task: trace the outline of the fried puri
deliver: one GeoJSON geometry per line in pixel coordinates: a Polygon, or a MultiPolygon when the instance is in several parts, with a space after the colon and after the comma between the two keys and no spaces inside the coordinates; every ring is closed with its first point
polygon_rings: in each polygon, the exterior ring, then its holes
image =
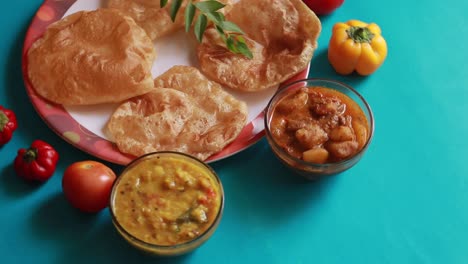
{"type": "Polygon", "coordinates": [[[28,53],[28,73],[29,79],[36,92],[45,99],[58,104],[71,105],[86,105],[104,103],[119,102],[145,93],[154,88],[151,72],[152,63],[156,55],[152,42],[143,29],[136,24],[133,19],[116,10],[108,9],[98,9],[94,11],[80,11],[64,18],[54,23],[48,27],[43,36],[33,43],[28,53]]]}
{"type": "MultiPolygon", "coordinates": [[[[171,20],[170,13],[170,8],[173,1],[169,0],[167,4],[164,8],[160,8],[160,0],[108,0],[108,7],[117,9],[132,17],[136,22],[139,25],[145,30],[150,38],[154,40],[173,32],[184,27],[184,14],[188,1],[182,1],[181,6],[174,22],[171,20]]],[[[229,4],[231,0],[220,0],[218,1],[224,4],[229,4]]],[[[192,0],[192,3],[200,2],[202,0],[192,0]]],[[[224,11],[229,8],[226,7],[219,11],[224,11]]]]}
{"type": "Polygon", "coordinates": [[[108,135],[116,144],[120,151],[137,156],[150,152],[167,150],[183,152],[203,160],[220,151],[237,137],[246,123],[247,115],[247,107],[245,103],[238,100],[223,90],[219,84],[209,80],[197,69],[188,66],[175,66],[154,80],[155,89],[147,94],[126,101],[115,110],[106,126],[108,135]]]}
{"type": "Polygon", "coordinates": [[[228,50],[216,31],[213,27],[207,29],[202,42],[197,48],[197,52],[201,70],[205,75],[227,87],[238,90],[252,92],[263,90],[275,86],[288,79],[307,67],[317,46],[317,39],[321,30],[321,23],[315,14],[300,0],[239,0],[226,15],[226,20],[236,23],[245,33],[244,37],[246,42],[253,54],[253,60],[238,54],[234,54],[228,50]]]}

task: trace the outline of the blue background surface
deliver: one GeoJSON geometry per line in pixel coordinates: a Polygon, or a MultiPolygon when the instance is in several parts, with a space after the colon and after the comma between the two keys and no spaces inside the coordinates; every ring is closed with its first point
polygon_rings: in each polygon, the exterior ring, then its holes
{"type": "MultiPolygon", "coordinates": [[[[2,1],[0,55],[0,104],[14,110],[19,120],[19,127],[10,143],[0,149],[0,263],[9,263],[223,263],[468,263],[468,118],[468,78],[467,63],[468,21],[467,17],[468,1],[404,0],[382,1],[360,0],[345,0],[345,4],[332,15],[321,18],[323,29],[311,67],[310,77],[327,77],[344,81],[353,86],[366,98],[373,109],[376,122],[375,136],[366,155],[355,167],[337,176],[317,182],[306,182],[282,166],[271,153],[265,139],[237,155],[213,164],[225,187],[226,201],[224,216],[217,231],[211,239],[194,253],[177,258],[159,259],[147,256],[127,245],[113,228],[107,210],[95,215],[83,214],[69,206],[61,192],[61,177],[65,168],[73,162],[93,158],[68,144],[52,132],[34,111],[25,92],[21,72],[21,52],[24,36],[31,19],[42,1],[38,0],[2,1]],[[333,23],[355,19],[379,23],[388,44],[389,54],[383,66],[370,77],[337,76],[327,62],[326,52],[333,23]],[[11,165],[18,148],[29,146],[34,139],[42,139],[53,145],[62,155],[54,177],[43,185],[31,185],[17,178],[11,165]]],[[[109,164],[118,173],[122,167],[109,164]]]]}

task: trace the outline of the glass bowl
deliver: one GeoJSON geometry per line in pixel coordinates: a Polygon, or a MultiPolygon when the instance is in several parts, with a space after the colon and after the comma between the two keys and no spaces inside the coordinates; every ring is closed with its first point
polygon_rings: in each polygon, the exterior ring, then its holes
{"type": "Polygon", "coordinates": [[[109,206],[113,223],[120,235],[133,246],[148,253],[159,256],[172,256],[187,253],[197,248],[210,238],[217,228],[222,217],[224,205],[224,193],[221,181],[212,168],[205,163],[189,155],[177,152],[164,151],[152,153],[139,157],[128,165],[114,183],[111,193],[109,206]]]}
{"type": "MultiPolygon", "coordinates": [[[[264,120],[265,124],[266,138],[273,152],[281,162],[303,177],[310,180],[315,180],[328,175],[333,175],[344,171],[352,167],[359,161],[366,151],[373,137],[374,127],[374,121],[373,114],[370,107],[363,97],[355,90],[351,87],[343,83],[332,80],[324,79],[304,79],[289,84],[280,88],[272,98],[267,106],[264,120]],[[361,141],[360,148],[357,148],[357,152],[351,156],[333,161],[328,160],[321,163],[304,161],[303,157],[298,157],[298,155],[292,155],[291,148],[285,145],[285,143],[281,144],[283,134],[279,133],[277,127],[272,128],[272,121],[276,111],[281,111],[285,112],[285,107],[277,109],[278,104],[287,96],[302,89],[308,89],[302,91],[311,92],[311,89],[317,89],[313,91],[319,91],[321,88],[327,88],[345,95],[345,97],[339,97],[348,100],[350,106],[353,101],[360,108],[365,116],[367,127],[367,139],[361,141]]],[[[303,107],[309,107],[304,112],[308,111],[312,113],[312,109],[318,109],[318,107],[314,107],[310,99],[303,107]]],[[[293,122],[288,120],[283,120],[285,127],[289,126],[287,122],[293,122]]],[[[326,131],[325,129],[320,131],[326,131]]]]}

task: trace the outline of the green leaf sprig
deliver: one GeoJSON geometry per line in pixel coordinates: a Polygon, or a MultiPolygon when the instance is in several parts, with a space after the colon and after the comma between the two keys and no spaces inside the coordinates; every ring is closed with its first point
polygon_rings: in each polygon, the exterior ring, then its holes
{"type": "MultiPolygon", "coordinates": [[[[253,56],[243,36],[244,32],[234,23],[226,20],[224,15],[218,11],[226,6],[223,3],[213,0],[202,1],[197,3],[192,3],[192,0],[189,0],[185,12],[185,32],[189,31],[197,11],[200,13],[194,25],[194,32],[198,41],[201,42],[209,20],[213,23],[217,31],[229,50],[236,54],[241,54],[252,60],[253,56]]],[[[178,12],[184,0],[173,0],[170,9],[170,14],[172,21],[175,21],[178,12]]],[[[169,0],[160,0],[160,4],[161,8],[166,6],[169,0]]]]}

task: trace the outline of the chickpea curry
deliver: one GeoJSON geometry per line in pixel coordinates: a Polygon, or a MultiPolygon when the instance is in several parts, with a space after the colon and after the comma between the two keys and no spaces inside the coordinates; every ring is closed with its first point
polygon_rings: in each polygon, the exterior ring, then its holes
{"type": "Polygon", "coordinates": [[[157,159],[147,159],[133,167],[122,175],[117,187],[113,201],[115,217],[121,226],[129,233],[140,240],[153,244],[167,246],[175,245],[195,239],[206,231],[216,220],[221,204],[222,196],[218,182],[208,169],[199,166],[188,160],[174,157],[158,156],[157,159]]]}
{"type": "Polygon", "coordinates": [[[322,87],[311,87],[296,90],[282,98],[275,107],[270,123],[270,129],[274,140],[284,151],[297,158],[310,162],[322,164],[336,162],[350,158],[359,152],[367,142],[369,135],[369,125],[366,116],[358,104],[346,95],[333,89],[322,87]]]}

